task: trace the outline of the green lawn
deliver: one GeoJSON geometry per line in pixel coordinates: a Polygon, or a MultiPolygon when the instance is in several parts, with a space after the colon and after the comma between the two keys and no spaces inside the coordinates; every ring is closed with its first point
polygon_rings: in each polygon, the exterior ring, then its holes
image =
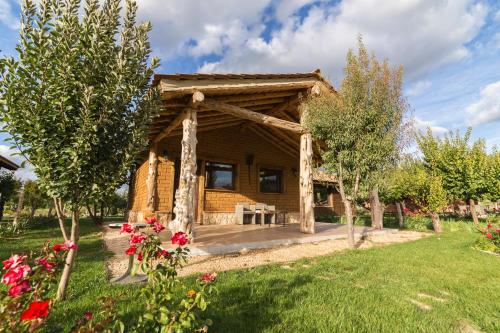
{"type": "MultiPolygon", "coordinates": [[[[440,238],[435,236],[414,242],[364,250],[346,251],[323,257],[299,261],[290,265],[292,269],[286,269],[277,264],[252,269],[233,271],[219,274],[218,284],[219,294],[214,298],[208,314],[215,322],[212,332],[455,332],[464,322],[484,332],[500,332],[500,258],[471,249],[477,235],[466,231],[444,233],[440,238]],[[432,310],[422,310],[409,301],[414,300],[431,306],[432,310]],[[417,294],[429,295],[445,300],[441,302],[417,294]]],[[[82,239],[75,273],[71,282],[68,300],[60,304],[50,320],[49,332],[65,332],[85,310],[97,311],[99,295],[114,295],[119,301],[119,310],[128,313],[139,312],[141,306],[137,301],[138,286],[122,286],[110,285],[107,281],[103,261],[107,253],[103,248],[99,229],[86,220],[82,224],[82,239]]],[[[24,235],[21,240],[11,241],[0,240],[0,258],[6,258],[10,253],[37,247],[46,241],[58,238],[59,232],[55,224],[45,227],[40,227],[24,235]]]]}

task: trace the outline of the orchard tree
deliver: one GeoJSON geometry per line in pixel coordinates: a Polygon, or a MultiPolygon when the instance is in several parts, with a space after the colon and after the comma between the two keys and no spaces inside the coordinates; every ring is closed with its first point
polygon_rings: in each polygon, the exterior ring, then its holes
{"type": "Polygon", "coordinates": [[[14,177],[13,172],[5,170],[0,170],[0,222],[3,218],[5,203],[12,199],[16,192],[20,186],[18,181],[14,177]]]}
{"type": "MultiPolygon", "coordinates": [[[[391,69],[387,61],[381,63],[374,57],[369,57],[360,37],[357,55],[351,49],[347,55],[347,64],[344,70],[345,76],[337,94],[325,95],[311,99],[307,102],[310,112],[307,120],[307,124],[315,138],[325,142],[327,148],[322,153],[325,169],[338,175],[338,189],[344,204],[348,228],[348,238],[350,246],[354,246],[353,205],[358,198],[361,180],[367,180],[378,196],[376,175],[396,161],[398,153],[398,143],[400,142],[402,117],[408,106],[401,94],[402,67],[391,69]]],[[[377,207],[377,227],[382,227],[380,211],[377,207]]]]}
{"type": "Polygon", "coordinates": [[[470,127],[462,137],[459,131],[447,133],[442,139],[435,137],[429,128],[425,134],[421,133],[417,135],[417,142],[419,147],[423,154],[423,159],[425,167],[433,174],[439,176],[442,180],[443,186],[451,200],[466,200],[469,204],[472,217],[475,224],[479,224],[475,204],[476,201],[487,197],[491,190],[490,185],[492,180],[488,176],[488,156],[486,152],[485,144],[484,140],[480,139],[470,144],[471,130],[470,127]]]}
{"type": "Polygon", "coordinates": [[[401,164],[389,170],[379,179],[381,200],[385,203],[394,203],[397,210],[398,222],[400,228],[404,228],[404,224],[405,222],[403,213],[405,209],[405,200],[409,199],[411,194],[410,192],[412,183],[411,166],[414,161],[408,158],[403,160],[401,164]]]}
{"type": "Polygon", "coordinates": [[[46,205],[47,201],[47,197],[38,184],[37,181],[31,180],[27,180],[24,185],[24,205],[30,207],[30,218],[33,218],[37,209],[46,205]]]}
{"type": "MultiPolygon", "coordinates": [[[[146,134],[156,106],[156,92],[151,89],[150,81],[158,61],[150,58],[151,50],[147,36],[152,26],[148,23],[136,24],[137,4],[132,0],[126,0],[124,12],[120,6],[121,0],[87,0],[81,12],[81,0],[24,0],[22,5],[20,41],[16,48],[18,56],[2,59],[0,65],[0,86],[1,118],[15,145],[33,166],[38,177],[40,187],[59,204],[57,211],[61,213],[61,203],[65,204],[71,214],[71,232],[69,240],[77,244],[79,239],[79,210],[87,201],[97,200],[123,183],[136,157],[146,144],[146,134]]],[[[57,293],[57,299],[64,298],[76,253],[76,248],[69,251],[57,293]]]]}

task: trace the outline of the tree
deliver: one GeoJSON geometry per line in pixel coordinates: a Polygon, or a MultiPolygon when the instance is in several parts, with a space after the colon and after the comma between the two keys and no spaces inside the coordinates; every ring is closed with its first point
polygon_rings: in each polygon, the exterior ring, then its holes
{"type": "MultiPolygon", "coordinates": [[[[36,4],[31,0],[24,0],[22,7],[20,41],[16,49],[19,57],[3,58],[0,63],[0,86],[1,118],[15,145],[34,167],[40,187],[59,204],[58,214],[61,226],[64,231],[60,206],[64,202],[71,214],[71,229],[70,242],[79,243],[79,210],[87,201],[101,199],[110,189],[114,189],[123,183],[137,155],[146,145],[146,134],[156,106],[156,92],[149,87],[154,68],[158,65],[157,59],[149,61],[151,50],[147,37],[152,25],[148,23],[136,25],[137,4],[132,0],[125,0],[126,7],[122,20],[120,0],[88,0],[80,13],[81,0],[42,0],[36,4]]],[[[71,249],[68,254],[57,294],[58,299],[64,298],[77,249],[71,249]]]]}
{"type": "Polygon", "coordinates": [[[324,166],[328,171],[336,173],[338,178],[338,189],[344,204],[348,228],[349,245],[354,246],[353,205],[357,198],[362,179],[376,186],[375,175],[389,165],[394,163],[397,157],[397,145],[401,136],[401,118],[408,107],[401,94],[402,68],[391,69],[387,61],[381,63],[374,57],[370,58],[360,38],[357,56],[351,49],[347,55],[347,64],[344,70],[345,76],[337,94],[325,95],[308,100],[309,115],[306,122],[315,138],[325,143],[326,147],[322,154],[324,166]]]}
{"type": "Polygon", "coordinates": [[[13,172],[4,170],[0,170],[0,221],[2,220],[4,212],[5,203],[11,199],[19,187],[19,183],[14,177],[13,172]]]}
{"type": "Polygon", "coordinates": [[[447,133],[443,139],[434,136],[429,128],[425,134],[420,132],[417,136],[417,143],[424,156],[423,160],[426,168],[434,175],[438,176],[442,179],[444,188],[451,200],[466,200],[469,204],[472,217],[475,224],[478,224],[478,219],[474,201],[480,200],[488,196],[490,189],[488,175],[488,156],[486,152],[485,144],[484,140],[480,139],[470,144],[471,131],[470,127],[462,137],[459,131],[447,133]]]}
{"type": "Polygon", "coordinates": [[[46,195],[40,188],[37,182],[33,180],[27,180],[24,185],[24,204],[30,206],[30,218],[33,218],[37,209],[43,206],[47,203],[48,199],[46,195]]]}
{"type": "Polygon", "coordinates": [[[410,164],[415,162],[408,158],[403,160],[401,164],[387,171],[380,180],[381,185],[379,189],[382,200],[385,203],[395,203],[397,211],[398,220],[400,228],[403,228],[405,223],[403,212],[405,208],[405,200],[409,199],[412,179],[412,175],[410,173],[410,164]]]}

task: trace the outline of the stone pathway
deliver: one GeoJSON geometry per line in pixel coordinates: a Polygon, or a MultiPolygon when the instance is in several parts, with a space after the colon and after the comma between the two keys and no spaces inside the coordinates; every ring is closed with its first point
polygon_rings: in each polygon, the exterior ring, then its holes
{"type": "MultiPolygon", "coordinates": [[[[303,258],[309,258],[326,255],[336,251],[340,251],[348,248],[347,240],[343,239],[338,239],[312,243],[307,243],[273,248],[263,249],[244,249],[237,253],[221,255],[217,255],[195,256],[191,257],[189,263],[178,273],[182,276],[184,276],[196,273],[225,271],[234,269],[249,268],[272,263],[286,263],[303,258]]],[[[106,263],[110,278],[115,278],[121,276],[127,269],[128,263],[128,259],[123,250],[127,247],[128,235],[120,235],[116,229],[111,229],[107,228],[103,236],[107,249],[115,254],[106,260],[106,263]]],[[[426,233],[411,231],[397,231],[393,233],[376,234],[356,239],[357,247],[362,249],[415,240],[431,235],[430,233],[426,233]]],[[[291,266],[284,264],[282,269],[293,269],[291,266]]]]}

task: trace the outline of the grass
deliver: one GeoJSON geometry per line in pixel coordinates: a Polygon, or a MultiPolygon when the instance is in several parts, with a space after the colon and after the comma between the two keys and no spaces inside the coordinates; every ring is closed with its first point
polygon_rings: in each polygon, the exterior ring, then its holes
{"type": "MultiPolygon", "coordinates": [[[[453,332],[465,324],[486,332],[500,332],[500,258],[471,249],[477,235],[467,231],[456,231],[408,243],[364,250],[345,251],[322,257],[301,260],[288,265],[291,269],[285,269],[279,264],[221,273],[217,282],[219,293],[213,300],[207,315],[214,320],[213,332],[453,332]],[[431,306],[432,310],[422,310],[410,300],[417,301],[431,306]],[[435,300],[424,295],[430,295],[445,301],[435,300]]],[[[111,295],[119,300],[118,309],[130,318],[142,308],[137,299],[139,287],[108,284],[103,260],[110,254],[104,250],[99,229],[87,220],[82,222],[82,238],[78,257],[67,300],[59,304],[49,321],[48,332],[66,332],[84,311],[99,311],[98,298],[103,295],[111,295]]],[[[15,241],[0,241],[0,259],[20,250],[35,249],[48,240],[60,240],[57,224],[50,224],[30,231],[15,241]]]]}

